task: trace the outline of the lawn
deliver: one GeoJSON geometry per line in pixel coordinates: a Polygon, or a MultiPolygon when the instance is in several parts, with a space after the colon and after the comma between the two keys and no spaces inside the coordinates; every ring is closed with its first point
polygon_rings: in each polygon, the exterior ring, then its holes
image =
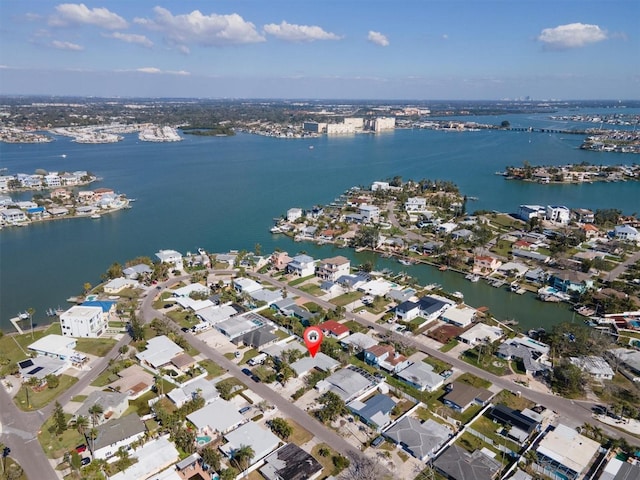
{"type": "Polygon", "coordinates": [[[162,309],[167,300],[172,297],[172,292],[168,291],[164,291],[153,303],[153,305],[152,305],[154,309],[158,310],[162,309]]]}
{"type": "Polygon", "coordinates": [[[306,293],[307,293],[314,296],[321,296],[325,293],[318,285],[314,284],[309,284],[307,285],[303,285],[299,287],[299,289],[306,293]]]}
{"type": "Polygon", "coordinates": [[[273,333],[280,339],[282,340],[290,337],[291,335],[288,333],[282,330],[278,329],[276,329],[273,333]]]}
{"type": "Polygon", "coordinates": [[[106,356],[111,350],[117,342],[115,339],[109,338],[78,338],[75,349],[81,352],[87,353],[101,357],[106,356]]]}
{"type": "Polygon", "coordinates": [[[353,320],[349,320],[349,321],[343,323],[343,325],[347,327],[352,333],[359,332],[366,332],[367,328],[363,326],[357,322],[353,320]]]}
{"type": "Polygon", "coordinates": [[[339,296],[330,300],[330,304],[331,303],[337,306],[344,306],[349,304],[361,298],[365,294],[362,292],[356,291],[354,292],[349,292],[339,296]]]}
{"type": "Polygon", "coordinates": [[[512,409],[521,410],[535,406],[535,403],[521,396],[516,395],[507,390],[503,390],[497,394],[492,401],[493,404],[503,404],[512,409]]]}
{"type": "Polygon", "coordinates": [[[245,364],[252,358],[256,357],[259,353],[259,351],[253,348],[249,349],[245,352],[243,357],[239,363],[240,365],[245,364]]]}
{"type": "Polygon", "coordinates": [[[290,436],[287,440],[288,442],[293,443],[299,446],[305,444],[313,438],[313,435],[294,421],[290,419],[286,419],[287,423],[291,426],[293,430],[290,436]]]}
{"type": "Polygon", "coordinates": [[[15,480],[28,480],[24,472],[19,476],[14,476],[18,473],[17,472],[14,474],[13,470],[15,470],[19,468],[21,468],[18,463],[17,461],[10,457],[9,456],[6,460],[5,467],[5,471],[9,473],[9,475],[15,475],[11,477],[9,477],[15,480]]]}
{"type": "Polygon", "coordinates": [[[375,297],[373,303],[365,307],[367,311],[377,315],[386,311],[387,307],[391,302],[382,297],[375,297]]]}
{"type": "Polygon", "coordinates": [[[315,278],[315,275],[316,274],[305,277],[303,277],[295,279],[289,282],[288,283],[289,286],[295,286],[300,285],[307,281],[308,280],[315,278]]]}
{"type": "MultiPolygon", "coordinates": [[[[86,439],[75,429],[67,429],[60,435],[56,435],[54,429],[54,423],[53,418],[49,418],[44,424],[38,434],[38,439],[46,455],[50,458],[58,458],[63,456],[65,452],[71,451],[78,445],[85,443],[86,439]]],[[[69,421],[72,415],[65,415],[69,421]]]]}
{"type": "Polygon", "coordinates": [[[448,363],[433,357],[428,356],[421,361],[433,367],[435,373],[440,374],[443,372],[452,368],[452,365],[448,363]]]}
{"type": "Polygon", "coordinates": [[[323,309],[317,304],[314,302],[308,302],[302,305],[311,313],[316,313],[323,309]]]}
{"type": "Polygon", "coordinates": [[[88,397],[88,395],[77,395],[72,398],[71,397],[71,401],[81,403],[85,401],[88,397]]]}
{"type": "Polygon", "coordinates": [[[22,410],[27,411],[40,409],[48,404],[73,385],[79,380],[77,378],[67,375],[60,375],[58,388],[52,389],[46,387],[42,390],[37,392],[33,391],[28,385],[23,384],[14,398],[14,403],[22,410]]]}
{"type": "Polygon", "coordinates": [[[471,428],[494,441],[494,444],[502,445],[517,453],[521,448],[519,445],[512,441],[502,437],[496,432],[502,427],[484,416],[480,416],[471,424],[471,428]]]}
{"type": "Polygon", "coordinates": [[[440,351],[445,353],[451,350],[460,343],[455,339],[451,339],[444,345],[439,349],[440,351]]]}
{"type": "Polygon", "coordinates": [[[466,351],[461,355],[461,359],[468,363],[498,376],[502,376],[510,373],[506,361],[499,359],[493,355],[487,354],[483,354],[480,359],[476,350],[472,349],[466,351]]]}
{"type": "Polygon", "coordinates": [[[219,376],[225,373],[225,369],[224,369],[210,359],[205,359],[199,362],[199,364],[202,367],[208,372],[207,379],[211,379],[219,376]]]}
{"type": "Polygon", "coordinates": [[[30,353],[27,347],[38,339],[50,334],[61,334],[61,329],[59,323],[55,323],[43,330],[34,330],[33,335],[30,332],[22,335],[13,334],[0,336],[0,365],[3,365],[0,369],[0,375],[7,368],[19,361],[23,360],[27,357],[30,357],[30,353]]]}
{"type": "MultiPolygon", "coordinates": [[[[124,416],[132,413],[136,413],[140,416],[144,416],[149,414],[151,410],[147,402],[152,399],[157,397],[156,393],[152,391],[149,391],[136,399],[129,402],[129,407],[122,416],[124,416]]],[[[168,393],[165,389],[164,394],[168,393]]],[[[174,385],[170,384],[172,386],[174,385]]]]}
{"type": "Polygon", "coordinates": [[[314,446],[310,454],[322,465],[323,469],[321,476],[321,478],[326,478],[331,475],[337,475],[338,473],[333,463],[333,457],[339,455],[336,451],[326,444],[324,442],[314,446]],[[319,453],[321,449],[324,449],[329,453],[325,456],[323,456],[319,453]]]}
{"type": "Polygon", "coordinates": [[[488,389],[492,384],[487,380],[482,379],[470,373],[464,373],[457,378],[457,382],[458,381],[474,386],[478,388],[483,388],[488,389]]]}

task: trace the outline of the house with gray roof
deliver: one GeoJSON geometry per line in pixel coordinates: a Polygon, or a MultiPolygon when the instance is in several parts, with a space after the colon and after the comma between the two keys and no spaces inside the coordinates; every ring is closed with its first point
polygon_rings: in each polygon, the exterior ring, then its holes
{"type": "Polygon", "coordinates": [[[112,418],[119,418],[125,412],[129,405],[128,400],[128,396],[126,393],[114,391],[101,391],[97,390],[90,393],[79,409],[74,413],[74,417],[83,416],[89,418],[93,416],[88,411],[96,404],[102,406],[103,412],[99,415],[94,417],[96,424],[100,424],[112,418]]]}
{"type": "Polygon", "coordinates": [[[376,340],[369,336],[360,332],[356,332],[341,340],[340,343],[343,347],[348,348],[355,352],[359,352],[365,350],[378,344],[376,340]]]}
{"type": "Polygon", "coordinates": [[[135,280],[143,276],[152,274],[152,269],[148,265],[141,263],[143,264],[138,264],[124,269],[123,271],[124,277],[135,280]]]}
{"type": "Polygon", "coordinates": [[[435,469],[449,479],[454,480],[491,480],[496,478],[502,467],[500,462],[479,450],[470,453],[454,444],[449,447],[435,460],[434,465],[435,469]]]}
{"type": "Polygon", "coordinates": [[[270,305],[282,299],[282,292],[278,290],[274,291],[266,289],[261,289],[250,293],[250,297],[256,302],[263,302],[268,305],[270,305]]]}
{"type": "Polygon", "coordinates": [[[450,390],[443,398],[443,402],[448,406],[459,412],[463,412],[470,406],[475,403],[481,405],[485,405],[493,395],[489,390],[475,387],[466,383],[455,381],[450,386],[450,390]]]}
{"type": "Polygon", "coordinates": [[[433,392],[443,385],[445,378],[435,372],[432,366],[424,362],[414,362],[408,367],[398,373],[396,376],[411,386],[421,391],[433,392]]]}
{"type": "Polygon", "coordinates": [[[548,345],[542,343],[527,337],[515,337],[504,342],[500,345],[496,353],[498,357],[508,360],[521,360],[526,372],[535,375],[543,373],[550,370],[550,366],[545,363],[549,349],[548,345]]]}
{"type": "Polygon", "coordinates": [[[261,460],[278,447],[280,443],[280,439],[269,430],[262,427],[256,423],[250,421],[238,428],[226,434],[225,438],[228,442],[219,448],[229,458],[233,458],[235,452],[244,446],[250,446],[255,453],[250,462],[253,464],[261,460]]]}
{"type": "Polygon", "coordinates": [[[630,349],[622,348],[618,348],[610,351],[610,353],[618,359],[622,364],[633,372],[636,376],[636,378],[640,378],[640,351],[630,349]]]}
{"type": "Polygon", "coordinates": [[[134,413],[118,419],[110,420],[104,424],[96,426],[97,436],[93,441],[89,441],[88,444],[93,451],[93,455],[94,459],[107,459],[115,455],[120,447],[126,447],[144,436],[146,429],[144,424],[138,415],[134,413]]]}
{"type": "Polygon", "coordinates": [[[219,397],[204,407],[190,414],[186,417],[197,429],[200,434],[204,434],[225,433],[237,427],[246,421],[245,417],[239,413],[237,407],[233,404],[219,397]]]}
{"type": "Polygon", "coordinates": [[[363,394],[368,390],[379,384],[381,381],[367,372],[363,370],[353,367],[347,367],[336,372],[325,379],[317,383],[315,388],[322,393],[330,391],[341,397],[343,401],[348,402],[363,394]]]}
{"type": "Polygon", "coordinates": [[[277,341],[279,337],[273,333],[274,328],[268,325],[264,325],[264,326],[246,333],[243,335],[235,338],[234,342],[238,344],[243,344],[252,348],[261,349],[277,341]]]}
{"type": "Polygon", "coordinates": [[[424,461],[432,457],[438,450],[454,433],[447,427],[430,419],[423,422],[411,417],[404,417],[384,432],[384,436],[393,442],[401,446],[413,456],[421,461],[424,461]]]}
{"type": "Polygon", "coordinates": [[[186,403],[194,399],[196,395],[204,399],[205,405],[210,403],[219,397],[219,393],[213,382],[202,378],[198,378],[185,384],[180,388],[176,388],[170,391],[166,396],[179,408],[186,403]]]}
{"type": "Polygon", "coordinates": [[[238,313],[229,303],[225,305],[214,305],[206,307],[197,311],[196,314],[202,321],[210,323],[212,326],[223,321],[227,320],[238,313]]]}
{"type": "Polygon", "coordinates": [[[57,358],[45,356],[38,356],[33,358],[28,358],[18,362],[19,373],[23,382],[26,382],[33,378],[43,381],[47,375],[51,374],[56,375],[60,374],[69,367],[69,363],[63,360],[57,358]]]}
{"type": "Polygon", "coordinates": [[[340,366],[340,362],[336,361],[331,357],[319,351],[314,357],[304,357],[291,364],[291,366],[296,373],[298,377],[305,375],[314,368],[327,372],[332,372],[340,366]]]}
{"type": "Polygon", "coordinates": [[[382,394],[378,394],[363,402],[357,400],[353,400],[346,406],[353,414],[360,418],[363,422],[379,432],[392,422],[390,415],[396,404],[389,396],[382,394]]]}
{"type": "Polygon", "coordinates": [[[265,457],[265,465],[258,471],[268,480],[313,480],[320,477],[322,470],[322,465],[312,456],[303,450],[295,444],[289,443],[265,457]]]}
{"type": "Polygon", "coordinates": [[[183,352],[183,349],[176,344],[165,335],[154,337],[147,341],[146,349],[135,355],[141,362],[147,364],[153,368],[158,369],[170,363],[175,356],[183,352]]]}

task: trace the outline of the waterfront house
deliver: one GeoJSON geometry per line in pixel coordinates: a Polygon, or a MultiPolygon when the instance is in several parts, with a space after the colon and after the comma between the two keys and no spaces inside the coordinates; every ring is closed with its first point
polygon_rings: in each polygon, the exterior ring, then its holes
{"type": "Polygon", "coordinates": [[[364,423],[368,425],[376,431],[379,432],[391,423],[391,412],[396,404],[389,396],[382,394],[377,394],[363,402],[358,400],[354,400],[347,404],[347,408],[364,423]]]}
{"type": "Polygon", "coordinates": [[[547,433],[534,450],[537,458],[533,465],[534,470],[554,479],[575,480],[582,478],[593,458],[601,448],[599,443],[580,434],[575,430],[563,424],[559,424],[551,431],[547,433]]]}
{"type": "Polygon", "coordinates": [[[526,222],[527,222],[533,218],[541,218],[545,216],[546,210],[543,206],[539,205],[520,205],[516,217],[526,222]]]}
{"type": "Polygon", "coordinates": [[[315,260],[311,257],[304,254],[294,256],[287,266],[287,273],[288,273],[302,277],[312,276],[315,272],[315,260]]]}
{"type": "Polygon", "coordinates": [[[124,269],[123,273],[125,277],[134,280],[150,275],[153,271],[147,264],[141,263],[143,264],[138,264],[124,269]]]}
{"type": "Polygon", "coordinates": [[[410,363],[406,357],[396,352],[393,346],[389,345],[383,345],[379,344],[368,348],[364,350],[364,359],[367,364],[381,368],[392,373],[396,373],[407,367],[410,363]]]}
{"type": "Polygon", "coordinates": [[[159,250],[155,255],[159,260],[160,262],[169,264],[178,270],[183,270],[183,263],[182,254],[174,250],[159,250]]]}
{"type": "Polygon", "coordinates": [[[366,223],[379,223],[380,211],[379,207],[372,205],[363,205],[358,208],[358,212],[362,217],[363,221],[366,223]]]}
{"type": "Polygon", "coordinates": [[[484,276],[489,275],[497,270],[502,264],[502,262],[496,258],[488,255],[483,255],[474,257],[474,264],[472,270],[472,274],[482,275],[484,276]]]}
{"type": "Polygon", "coordinates": [[[517,337],[507,340],[500,345],[496,353],[497,356],[506,360],[516,360],[521,361],[526,373],[534,375],[546,372],[550,369],[550,365],[547,361],[549,350],[549,346],[525,336],[526,337],[517,337]]]}
{"type": "Polygon", "coordinates": [[[435,372],[432,366],[424,362],[414,362],[406,368],[397,373],[397,377],[406,383],[422,392],[426,391],[431,392],[435,391],[443,385],[445,378],[435,372]]]}
{"type": "Polygon", "coordinates": [[[134,413],[121,418],[111,420],[96,427],[97,435],[94,440],[90,440],[88,443],[92,451],[94,459],[101,459],[105,460],[117,454],[120,447],[128,447],[134,442],[144,437],[146,430],[145,425],[137,414],[134,413]]]}
{"type": "Polygon", "coordinates": [[[592,378],[596,380],[612,380],[614,376],[614,371],[604,358],[597,356],[584,356],[580,357],[570,357],[569,360],[573,365],[575,365],[592,378]]]}
{"type": "Polygon", "coordinates": [[[451,238],[455,241],[472,241],[474,237],[474,233],[470,230],[466,229],[459,229],[452,232],[451,233],[451,238]]]}
{"type": "Polygon", "coordinates": [[[88,337],[95,338],[101,336],[106,329],[108,324],[106,319],[103,315],[103,309],[99,306],[74,305],[60,315],[60,320],[62,335],[69,337],[88,337]]]}
{"type": "Polygon", "coordinates": [[[570,222],[571,216],[571,212],[566,206],[551,205],[546,206],[545,218],[546,220],[555,223],[562,225],[566,225],[570,222]]]}
{"type": "Polygon", "coordinates": [[[571,210],[572,216],[574,220],[580,223],[587,224],[592,224],[595,220],[595,216],[593,211],[588,209],[579,208],[571,210]]]}
{"type": "Polygon", "coordinates": [[[580,294],[584,293],[588,289],[593,287],[593,280],[589,275],[579,272],[569,270],[571,271],[561,271],[552,274],[549,280],[551,286],[558,291],[566,293],[576,292],[580,294]]]}
{"type": "Polygon", "coordinates": [[[640,241],[640,234],[636,228],[632,226],[624,224],[626,225],[619,225],[615,226],[613,233],[614,237],[619,240],[627,242],[636,242],[640,241]]]}
{"type": "MultiPolygon", "coordinates": [[[[411,417],[405,416],[386,431],[384,433],[385,437],[403,448],[418,460],[424,461],[432,457],[452,435],[453,433],[448,427],[433,420],[429,419],[423,422],[411,417]]],[[[475,477],[468,477],[460,480],[467,480],[475,477]]]]}
{"type": "Polygon", "coordinates": [[[294,222],[299,219],[303,217],[303,212],[301,208],[290,208],[287,212],[287,213],[286,217],[288,222],[294,222]]]}
{"type": "Polygon", "coordinates": [[[289,256],[287,252],[273,252],[270,258],[270,260],[272,267],[279,271],[284,270],[287,266],[293,259],[289,256]]]}
{"type": "Polygon", "coordinates": [[[422,246],[422,250],[424,254],[432,254],[438,251],[442,248],[444,244],[443,242],[435,241],[431,241],[424,243],[422,246]]]}
{"type": "Polygon", "coordinates": [[[322,280],[335,282],[343,275],[348,275],[350,272],[350,260],[342,256],[337,256],[321,260],[315,271],[315,275],[322,280]]]}
{"type": "Polygon", "coordinates": [[[458,339],[472,347],[482,343],[491,343],[503,337],[504,333],[501,328],[488,325],[482,323],[478,323],[458,336],[458,339]]]}
{"type": "Polygon", "coordinates": [[[0,211],[0,215],[1,215],[4,222],[9,224],[14,223],[21,223],[27,221],[27,217],[26,213],[19,209],[11,208],[13,209],[7,209],[0,211]]]}
{"type": "Polygon", "coordinates": [[[448,302],[441,299],[430,296],[424,296],[416,302],[408,301],[403,302],[395,308],[396,317],[400,320],[406,322],[418,317],[423,317],[426,321],[430,321],[434,320],[443,314],[454,302],[448,302]]]}
{"type": "Polygon", "coordinates": [[[465,328],[471,324],[474,320],[476,316],[477,312],[474,308],[468,307],[463,304],[450,308],[443,312],[442,317],[441,315],[442,320],[458,327],[465,328]]]}
{"type": "Polygon", "coordinates": [[[123,290],[129,288],[134,288],[138,286],[138,282],[134,280],[122,277],[112,279],[103,286],[103,291],[108,294],[113,295],[117,294],[123,290]]]}
{"type": "Polygon", "coordinates": [[[482,388],[478,388],[462,382],[455,381],[450,384],[448,392],[442,399],[445,405],[459,412],[463,412],[473,404],[477,404],[483,406],[488,402],[493,395],[490,391],[482,388]]]}

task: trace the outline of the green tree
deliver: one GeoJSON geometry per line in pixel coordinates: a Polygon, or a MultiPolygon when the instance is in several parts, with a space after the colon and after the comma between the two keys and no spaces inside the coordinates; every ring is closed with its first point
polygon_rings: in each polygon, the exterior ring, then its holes
{"type": "Polygon", "coordinates": [[[116,262],[112,264],[102,276],[103,280],[108,280],[123,277],[123,269],[121,265],[117,262],[116,262]]]}
{"type": "Polygon", "coordinates": [[[230,383],[226,382],[220,382],[216,384],[216,388],[218,391],[221,397],[225,400],[229,400],[231,397],[232,390],[232,386],[230,383]]]}
{"type": "Polygon", "coordinates": [[[246,470],[250,465],[255,453],[252,447],[248,445],[241,445],[240,448],[233,452],[232,461],[240,471],[246,470]]]}
{"type": "Polygon", "coordinates": [[[45,379],[47,384],[47,388],[52,389],[54,389],[58,387],[60,383],[59,377],[53,374],[45,375],[45,379]]]}
{"type": "Polygon", "coordinates": [[[214,471],[219,472],[221,467],[221,456],[219,452],[215,449],[209,446],[205,446],[201,451],[200,454],[204,462],[211,467],[214,471]]]}
{"type": "Polygon", "coordinates": [[[53,416],[55,429],[57,434],[63,433],[67,428],[67,423],[66,419],[65,414],[60,403],[56,400],[54,407],[53,416]]]}
{"type": "Polygon", "coordinates": [[[285,419],[281,418],[275,418],[269,422],[269,426],[273,433],[280,437],[282,439],[286,441],[291,434],[293,433],[293,429],[289,423],[285,419]]]}
{"type": "Polygon", "coordinates": [[[74,449],[71,453],[70,463],[73,468],[77,471],[80,469],[81,465],[81,457],[74,449]]]}
{"type": "Polygon", "coordinates": [[[84,434],[86,430],[89,425],[89,419],[82,415],[78,415],[73,422],[73,426],[78,432],[79,433],[84,436],[84,434]]]}
{"type": "Polygon", "coordinates": [[[131,314],[129,328],[129,333],[131,337],[134,341],[141,341],[145,339],[145,335],[144,326],[135,313],[132,310],[131,314]]]}
{"type": "Polygon", "coordinates": [[[236,468],[231,467],[226,469],[225,469],[220,472],[220,480],[235,480],[239,472],[236,468]]]}
{"type": "Polygon", "coordinates": [[[98,420],[103,413],[104,413],[104,409],[101,404],[97,403],[93,405],[87,410],[91,417],[93,427],[98,423],[98,420]]]}
{"type": "Polygon", "coordinates": [[[333,392],[324,392],[319,398],[318,401],[324,407],[316,411],[316,416],[324,423],[332,422],[347,411],[345,403],[342,398],[333,392]]]}
{"type": "Polygon", "coordinates": [[[565,361],[554,367],[551,380],[552,387],[559,393],[564,396],[570,397],[574,397],[584,392],[584,380],[582,371],[577,366],[565,361]]]}

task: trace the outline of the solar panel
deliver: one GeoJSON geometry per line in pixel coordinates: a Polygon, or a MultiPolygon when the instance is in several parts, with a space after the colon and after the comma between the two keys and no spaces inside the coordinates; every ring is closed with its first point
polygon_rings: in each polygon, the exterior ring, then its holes
{"type": "Polygon", "coordinates": [[[33,366],[33,362],[31,359],[27,359],[20,362],[18,364],[21,369],[24,369],[33,366]]]}
{"type": "Polygon", "coordinates": [[[35,368],[27,373],[29,375],[33,375],[41,371],[44,367],[39,366],[35,368]]]}

